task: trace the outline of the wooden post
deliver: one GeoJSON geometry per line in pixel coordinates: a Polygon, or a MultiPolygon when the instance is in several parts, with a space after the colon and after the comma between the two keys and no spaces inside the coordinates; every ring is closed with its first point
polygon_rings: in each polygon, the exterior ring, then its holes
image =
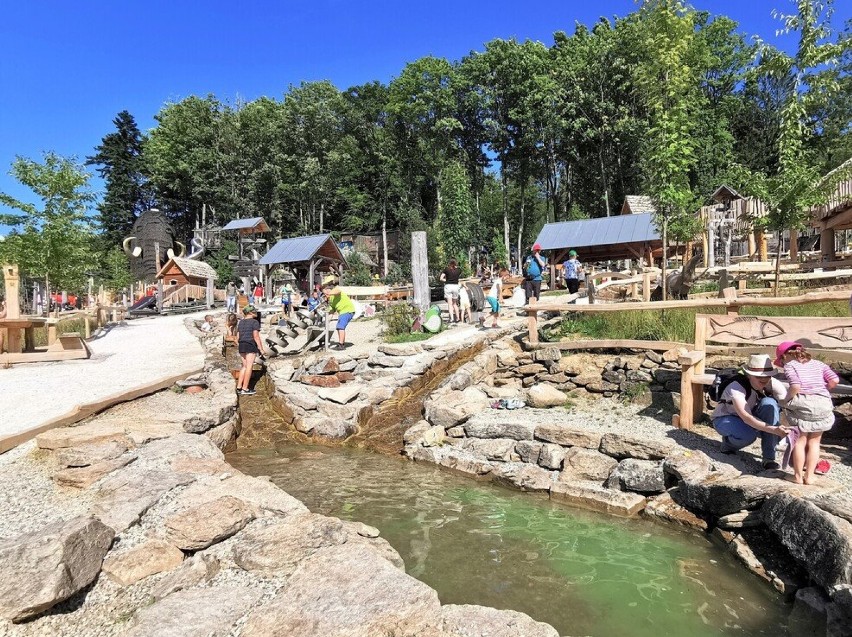
{"type": "Polygon", "coordinates": [[[643,272],[642,294],[642,298],[643,302],[650,302],[651,292],[651,272],[643,272]]]}
{"type": "Polygon", "coordinates": [[[595,290],[592,277],[592,275],[588,273],[585,276],[585,284],[588,302],[590,304],[594,304],[595,290]]]}
{"type": "Polygon", "coordinates": [[[413,291],[415,303],[424,314],[428,309],[430,304],[430,292],[428,280],[428,263],[426,233],[425,231],[417,231],[412,233],[412,265],[411,269],[413,284],[413,291]]]}
{"type": "Polygon", "coordinates": [[[791,262],[796,263],[798,260],[798,230],[792,228],[789,232],[789,258],[791,262]]]}
{"type": "Polygon", "coordinates": [[[206,281],[206,304],[208,308],[212,308],[214,304],[214,292],[213,279],[209,277],[206,281]]]}
{"type": "Polygon", "coordinates": [[[762,229],[756,229],[754,233],[758,251],[759,261],[764,262],[768,261],[768,249],[766,236],[762,229]]]}
{"type": "Polygon", "coordinates": [[[823,262],[829,262],[834,261],[836,257],[835,250],[835,245],[834,230],[831,228],[826,228],[821,231],[820,238],[820,242],[821,258],[823,262]]]}
{"type": "MultiPolygon", "coordinates": [[[[709,258],[709,240],[708,238],[709,230],[705,229],[705,230],[702,234],[703,263],[703,267],[706,268],[710,267],[709,258]]],[[[706,218],[704,223],[707,223],[706,218]]]]}
{"type": "MultiPolygon", "coordinates": [[[[630,296],[632,300],[639,300],[638,289],[638,283],[634,282],[630,284],[630,296]]],[[[631,270],[631,278],[636,278],[637,272],[635,268],[631,270]]]]}
{"type": "Polygon", "coordinates": [[[16,265],[7,264],[3,266],[3,270],[5,285],[6,301],[6,319],[16,319],[20,318],[19,286],[20,282],[18,266],[16,265]]]}
{"type": "Polygon", "coordinates": [[[753,260],[757,258],[757,250],[756,235],[756,231],[753,230],[747,234],[748,250],[749,258],[753,260]]]}
{"type": "Polygon", "coordinates": [[[164,297],[163,299],[164,294],[163,285],[163,278],[158,278],[157,281],[157,308],[158,312],[162,312],[164,297]]]}
{"type": "Polygon", "coordinates": [[[528,312],[528,337],[530,344],[538,344],[537,318],[537,310],[531,308],[528,312]]]}

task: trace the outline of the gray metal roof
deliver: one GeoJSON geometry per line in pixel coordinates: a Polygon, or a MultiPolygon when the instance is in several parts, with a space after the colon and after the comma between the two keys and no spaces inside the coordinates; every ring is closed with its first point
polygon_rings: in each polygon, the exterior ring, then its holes
{"type": "Polygon", "coordinates": [[[576,249],[597,246],[604,246],[631,243],[641,243],[660,240],[660,235],[654,224],[652,214],[627,214],[616,216],[546,224],[535,241],[545,250],[572,248],[576,249]]]}
{"type": "Polygon", "coordinates": [[[344,261],[343,257],[330,234],[317,235],[284,239],[277,242],[258,262],[262,265],[269,265],[287,263],[293,263],[310,261],[321,249],[328,240],[340,257],[340,261],[344,261]]]}
{"type": "Polygon", "coordinates": [[[236,230],[253,228],[262,223],[265,225],[265,221],[261,216],[256,218],[240,219],[233,220],[221,229],[224,230],[236,230]]]}

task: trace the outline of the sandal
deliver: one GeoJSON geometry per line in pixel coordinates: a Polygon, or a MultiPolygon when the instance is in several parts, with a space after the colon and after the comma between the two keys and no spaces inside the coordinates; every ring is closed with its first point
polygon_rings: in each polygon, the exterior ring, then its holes
{"type": "Polygon", "coordinates": [[[826,460],[824,459],[819,461],[815,468],[814,473],[818,475],[824,475],[828,473],[831,468],[831,464],[826,460]]]}

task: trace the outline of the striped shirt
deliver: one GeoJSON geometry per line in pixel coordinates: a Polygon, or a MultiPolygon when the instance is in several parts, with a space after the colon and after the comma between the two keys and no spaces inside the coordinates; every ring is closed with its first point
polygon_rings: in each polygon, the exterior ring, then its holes
{"type": "Polygon", "coordinates": [[[785,364],[784,371],[790,385],[799,385],[799,393],[806,395],[820,395],[830,398],[830,393],[827,387],[828,382],[838,381],[839,377],[830,367],[818,360],[812,360],[806,363],[802,363],[798,361],[791,361],[785,364]]]}

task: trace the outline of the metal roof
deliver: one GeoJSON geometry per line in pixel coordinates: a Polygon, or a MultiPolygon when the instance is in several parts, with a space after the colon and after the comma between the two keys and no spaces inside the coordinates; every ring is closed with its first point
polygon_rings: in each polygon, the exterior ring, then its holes
{"type": "Polygon", "coordinates": [[[258,262],[263,265],[304,262],[310,261],[318,252],[322,251],[324,256],[340,262],[346,262],[336,243],[329,234],[309,236],[285,239],[278,241],[258,262]]]}
{"type": "Polygon", "coordinates": [[[256,218],[240,219],[233,220],[221,229],[224,231],[233,230],[251,229],[259,225],[267,226],[264,220],[261,216],[256,218]]]}
{"type": "Polygon", "coordinates": [[[652,214],[630,214],[591,219],[546,224],[537,237],[536,243],[540,244],[543,250],[570,248],[578,249],[599,246],[617,245],[631,243],[642,243],[660,240],[660,235],[653,222],[652,214]]]}

